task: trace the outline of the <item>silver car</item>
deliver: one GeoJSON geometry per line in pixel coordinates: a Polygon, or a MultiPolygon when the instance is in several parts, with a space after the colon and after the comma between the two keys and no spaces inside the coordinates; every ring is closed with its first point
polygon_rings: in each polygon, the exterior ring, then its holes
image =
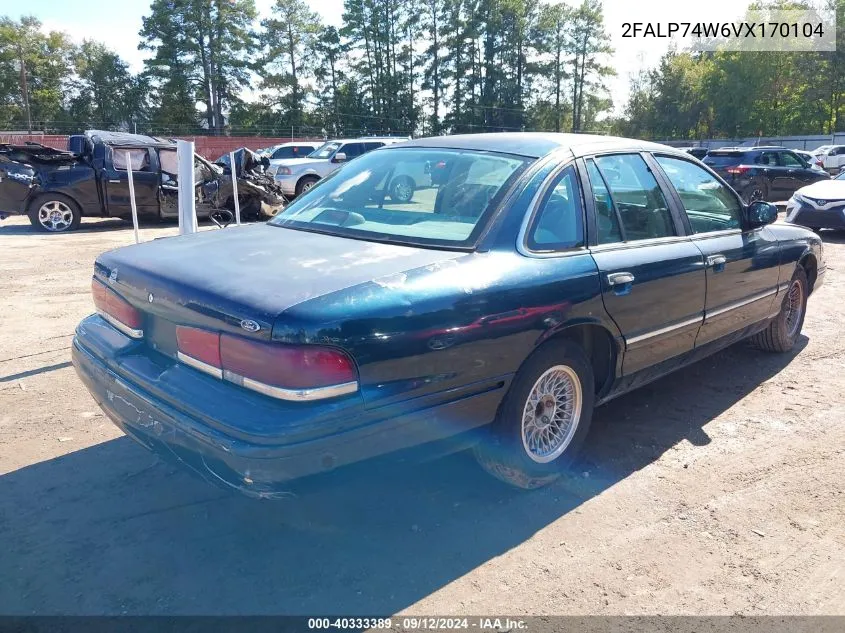
{"type": "Polygon", "coordinates": [[[406,141],[408,137],[364,137],[364,138],[332,140],[325,143],[305,158],[273,161],[269,170],[287,197],[295,197],[308,190],[317,182],[337,169],[344,163],[356,157],[385,145],[406,141]]]}

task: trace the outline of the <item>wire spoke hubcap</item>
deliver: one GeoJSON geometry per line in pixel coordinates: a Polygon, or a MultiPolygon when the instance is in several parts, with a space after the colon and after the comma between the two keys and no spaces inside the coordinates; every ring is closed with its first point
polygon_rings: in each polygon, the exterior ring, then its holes
{"type": "Polygon", "coordinates": [[[800,322],[804,307],[803,294],[801,283],[797,280],[793,281],[785,298],[785,318],[788,336],[791,338],[797,335],[800,322]]]}
{"type": "Polygon", "coordinates": [[[71,224],[73,220],[73,212],[66,204],[60,201],[50,201],[41,206],[38,212],[38,219],[40,224],[49,231],[62,231],[67,229],[71,224]]]}
{"type": "Polygon", "coordinates": [[[564,365],[558,365],[549,369],[538,378],[531,391],[524,407],[522,421],[522,440],[525,451],[532,460],[538,463],[549,463],[561,455],[572,441],[579,422],[582,405],[582,392],[579,378],[573,369],[564,365]]]}

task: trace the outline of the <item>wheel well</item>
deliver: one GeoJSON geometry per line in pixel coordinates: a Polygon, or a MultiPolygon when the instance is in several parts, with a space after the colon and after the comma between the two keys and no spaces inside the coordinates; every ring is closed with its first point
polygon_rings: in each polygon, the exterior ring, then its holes
{"type": "Polygon", "coordinates": [[[805,271],[808,281],[809,288],[808,289],[808,294],[812,293],[817,277],[817,262],[816,257],[812,254],[805,254],[799,262],[799,264],[805,271]]]}
{"type": "Polygon", "coordinates": [[[303,181],[312,180],[316,180],[316,181],[320,180],[320,177],[315,174],[305,174],[298,179],[296,185],[298,188],[303,181]]]}
{"type": "Polygon", "coordinates": [[[582,324],[567,327],[548,340],[568,339],[578,344],[584,350],[592,365],[595,382],[595,394],[599,395],[605,392],[610,386],[614,378],[617,355],[617,351],[612,334],[602,326],[591,324],[582,324]]]}
{"type": "Polygon", "coordinates": [[[38,200],[47,196],[54,196],[59,199],[64,199],[74,204],[81,215],[82,213],[82,206],[73,198],[69,195],[57,192],[47,191],[43,191],[38,193],[29,200],[26,207],[27,214],[31,212],[35,204],[38,200]]]}

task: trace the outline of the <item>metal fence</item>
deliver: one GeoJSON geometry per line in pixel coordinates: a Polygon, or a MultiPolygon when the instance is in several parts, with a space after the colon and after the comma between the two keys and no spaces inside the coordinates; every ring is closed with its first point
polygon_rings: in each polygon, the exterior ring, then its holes
{"type": "Polygon", "coordinates": [[[657,142],[676,147],[699,146],[714,149],[724,147],[747,146],[761,146],[766,145],[781,146],[793,149],[811,151],[823,145],[845,145],[845,132],[823,135],[788,136],[768,137],[747,137],[735,139],[705,139],[696,141],[671,139],[655,141],[657,142]]]}

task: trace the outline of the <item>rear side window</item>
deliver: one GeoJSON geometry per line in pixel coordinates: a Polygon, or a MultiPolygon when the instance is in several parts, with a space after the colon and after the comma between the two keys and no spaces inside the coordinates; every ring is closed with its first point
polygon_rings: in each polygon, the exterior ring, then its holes
{"type": "Polygon", "coordinates": [[[580,190],[574,167],[570,166],[563,170],[541,201],[528,236],[528,248],[537,251],[554,251],[584,246],[583,213],[580,190]]]}
{"type": "Polygon", "coordinates": [[[688,161],[666,156],[655,156],[656,159],[680,197],[694,233],[741,228],[740,204],[735,195],[703,168],[688,161]]]}
{"type": "Polygon", "coordinates": [[[780,152],[781,165],[786,167],[803,168],[804,164],[800,160],[799,158],[790,152],[780,152]]]}
{"type": "Polygon", "coordinates": [[[595,209],[597,229],[597,244],[615,243],[622,241],[622,236],[613,202],[604,181],[593,160],[589,160],[586,165],[593,194],[595,209]]]}
{"type": "Polygon", "coordinates": [[[112,153],[113,161],[113,165],[116,170],[127,171],[127,153],[132,164],[131,165],[133,171],[148,171],[150,167],[149,155],[146,149],[135,149],[113,148],[112,153]]]}
{"type": "Polygon", "coordinates": [[[673,236],[677,234],[673,220],[666,201],[655,179],[644,160],[639,154],[621,154],[617,155],[602,156],[595,158],[596,166],[608,190],[616,212],[624,241],[632,241],[673,236]]]}
{"type": "Polygon", "coordinates": [[[770,152],[762,152],[753,158],[754,164],[765,166],[777,166],[778,164],[777,153],[769,151],[770,152]]]}

